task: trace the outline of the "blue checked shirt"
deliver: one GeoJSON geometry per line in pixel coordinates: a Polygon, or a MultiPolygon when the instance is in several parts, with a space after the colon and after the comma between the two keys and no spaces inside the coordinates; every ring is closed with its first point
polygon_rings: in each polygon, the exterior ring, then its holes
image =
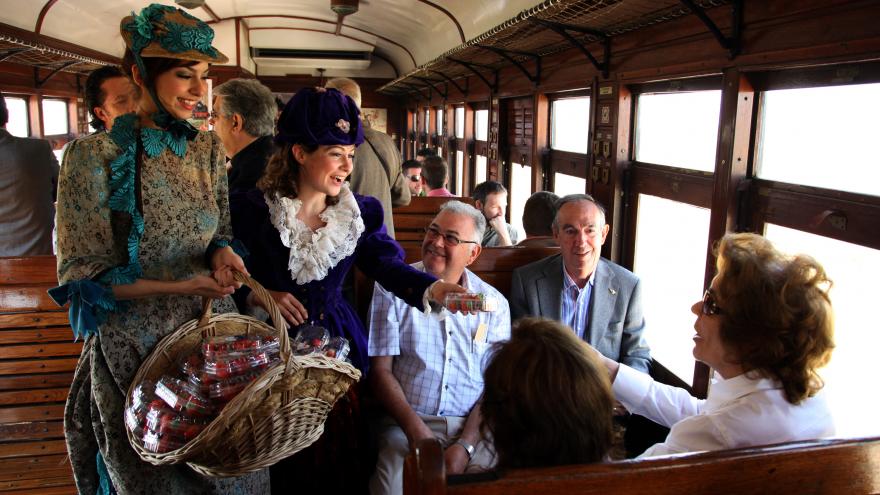
{"type": "Polygon", "coordinates": [[[591,294],[595,278],[595,269],[584,288],[581,290],[568,274],[563,265],[563,286],[561,302],[561,321],[573,329],[576,334],[581,340],[585,340],[586,331],[589,320],[589,315],[591,294]]]}
{"type": "MultiPolygon", "coordinates": [[[[509,305],[503,295],[465,268],[463,286],[471,293],[481,293],[498,299],[498,309],[493,312],[481,312],[475,316],[442,311],[442,319],[410,306],[376,284],[370,308],[370,332],[368,348],[369,356],[393,356],[392,372],[398,381],[410,406],[420,415],[467,416],[482,393],[483,387],[482,371],[487,364],[487,355],[492,343],[509,339],[511,330],[509,305]],[[482,342],[475,342],[474,338],[481,323],[487,326],[486,340],[482,342]]],[[[424,271],[420,261],[411,266],[424,271]]]]}

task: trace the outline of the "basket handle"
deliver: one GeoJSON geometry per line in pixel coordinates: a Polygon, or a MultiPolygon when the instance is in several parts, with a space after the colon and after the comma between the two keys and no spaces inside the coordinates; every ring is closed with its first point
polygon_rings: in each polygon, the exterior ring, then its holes
{"type": "MultiPolygon", "coordinates": [[[[268,313],[278,334],[281,356],[284,362],[289,362],[291,351],[289,337],[286,329],[287,325],[276,303],[267,290],[255,280],[248,276],[240,272],[233,270],[233,276],[235,280],[251,288],[257,298],[262,302],[268,313]]],[[[212,299],[204,296],[203,301],[202,315],[197,326],[207,326],[212,314],[212,299]]]]}

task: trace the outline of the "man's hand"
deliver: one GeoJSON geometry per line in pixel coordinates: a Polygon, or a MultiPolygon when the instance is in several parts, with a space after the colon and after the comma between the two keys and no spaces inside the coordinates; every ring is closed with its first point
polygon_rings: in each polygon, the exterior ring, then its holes
{"type": "Polygon", "coordinates": [[[489,225],[498,233],[500,240],[498,246],[511,246],[512,242],[507,228],[507,224],[504,219],[503,214],[498,216],[494,217],[488,221],[489,225]]]}
{"type": "Polygon", "coordinates": [[[444,456],[447,474],[460,474],[464,472],[470,460],[466,451],[463,446],[457,443],[454,443],[445,449],[444,456]]]}

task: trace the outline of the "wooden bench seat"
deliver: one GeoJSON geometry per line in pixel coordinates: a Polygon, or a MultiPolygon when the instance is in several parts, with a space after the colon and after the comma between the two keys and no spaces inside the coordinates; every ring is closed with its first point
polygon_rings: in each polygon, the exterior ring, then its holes
{"type": "Polygon", "coordinates": [[[449,200],[458,200],[474,206],[474,199],[467,197],[414,197],[409,205],[396,207],[392,209],[396,240],[403,242],[416,241],[420,243],[424,236],[424,229],[428,227],[442,205],[449,200]]]}
{"type": "Polygon", "coordinates": [[[404,494],[409,495],[460,495],[639,494],[662,495],[708,493],[715,495],[732,494],[814,495],[861,494],[880,493],[880,437],[862,439],[842,439],[796,442],[760,447],[681,455],[664,458],[542,468],[512,470],[502,474],[492,473],[446,477],[442,448],[437,440],[422,440],[407,458],[404,476],[404,494]]]}
{"type": "Polygon", "coordinates": [[[57,284],[55,256],[41,256],[22,258],[0,258],[0,493],[76,494],[64,439],[63,409],[82,346],[82,342],[74,342],[66,309],[59,308],[49,297],[46,291],[57,284]]]}

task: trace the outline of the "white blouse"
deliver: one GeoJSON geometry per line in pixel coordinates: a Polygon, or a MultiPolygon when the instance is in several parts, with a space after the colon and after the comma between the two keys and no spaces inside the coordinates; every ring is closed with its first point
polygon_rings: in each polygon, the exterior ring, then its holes
{"type": "Polygon", "coordinates": [[[325,278],[330,270],[342,260],[354,253],[358,241],[365,228],[359,207],[347,183],[342,185],[337,204],[328,207],[318,215],[327,225],[314,231],[296,216],[302,205],[302,200],[283,197],[263,196],[269,208],[271,222],[278,231],[282,244],[290,249],[288,268],[292,278],[298,285],[325,278]]]}
{"type": "Polygon", "coordinates": [[[713,382],[706,400],[695,399],[686,390],[656,382],[649,376],[622,364],[612,386],[614,394],[629,411],[646,417],[671,429],[666,441],[651,447],[639,457],[648,457],[687,452],[719,450],[829,437],[835,435],[835,427],[824,394],[820,392],[797,405],[790,404],[785,398],[783,390],[774,380],[763,378],[750,378],[747,373],[726,380],[720,379],[713,382]]]}

